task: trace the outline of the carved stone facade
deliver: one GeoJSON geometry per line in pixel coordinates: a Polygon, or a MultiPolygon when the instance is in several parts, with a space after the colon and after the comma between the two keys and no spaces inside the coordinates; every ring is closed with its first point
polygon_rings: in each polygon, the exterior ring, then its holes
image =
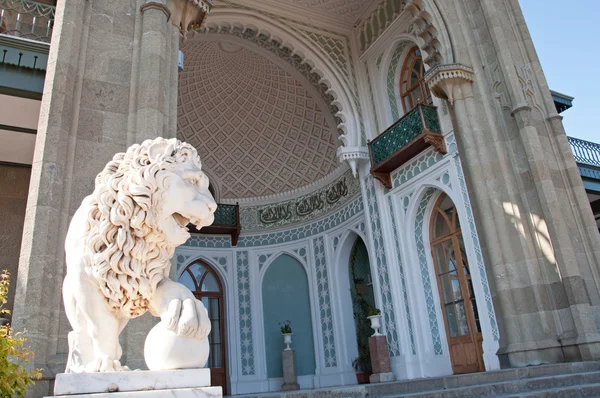
{"type": "MultiPolygon", "coordinates": [[[[65,367],[68,325],[62,306],[60,283],[64,276],[64,238],[69,220],[107,160],[131,144],[159,136],[182,138],[197,147],[219,202],[240,205],[241,235],[235,248],[227,236],[195,235],[178,250],[171,277],[176,280],[196,259],[212,269],[222,282],[225,382],[232,394],[277,391],[281,385],[267,336],[273,331],[264,319],[282,319],[298,303],[282,300],[280,308],[265,305],[265,275],[283,264],[303,276],[291,280],[282,276],[277,286],[302,290],[303,303],[312,309],[299,326],[310,340],[293,340],[307,355],[297,355],[300,387],[309,388],[357,383],[352,363],[359,354],[351,289],[371,288],[374,305],[381,310],[392,370],[398,380],[453,374],[451,329],[446,323],[433,254],[433,213],[440,200],[455,209],[462,235],[461,254],[469,263],[479,329],[481,370],[580,360],[600,360],[600,238],[564,131],[516,0],[480,1],[388,0],[216,1],[202,27],[197,25],[197,13],[177,25],[188,27],[186,39],[168,16],[173,13],[172,1],[88,2],[63,0],[57,9],[42,101],[23,234],[14,309],[14,327],[29,330],[37,366],[44,368],[46,379],[35,386],[34,395],[45,395],[53,377],[65,367]],[[371,177],[367,144],[406,114],[400,94],[400,72],[409,51],[422,59],[440,132],[423,150],[389,173],[389,190],[371,177]],[[353,278],[350,266],[354,246],[363,243],[369,275],[353,278]],[[184,54],[183,72],[178,74],[178,50],[184,54]]],[[[143,368],[142,345],[153,320],[143,317],[127,326],[122,335],[125,362],[133,368],[143,368]]]]}

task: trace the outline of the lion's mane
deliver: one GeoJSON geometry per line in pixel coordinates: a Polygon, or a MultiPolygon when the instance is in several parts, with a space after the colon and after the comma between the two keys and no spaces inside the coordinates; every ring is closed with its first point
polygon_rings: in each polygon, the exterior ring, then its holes
{"type": "Polygon", "coordinates": [[[176,248],[166,240],[164,233],[157,228],[155,211],[160,205],[162,195],[168,193],[167,180],[176,167],[185,162],[192,162],[201,167],[200,160],[195,149],[188,144],[176,140],[155,139],[132,146],[124,153],[117,153],[97,176],[89,210],[87,214],[85,264],[85,272],[97,282],[110,307],[129,319],[139,316],[147,311],[149,302],[159,282],[169,274],[170,260],[176,248]]]}

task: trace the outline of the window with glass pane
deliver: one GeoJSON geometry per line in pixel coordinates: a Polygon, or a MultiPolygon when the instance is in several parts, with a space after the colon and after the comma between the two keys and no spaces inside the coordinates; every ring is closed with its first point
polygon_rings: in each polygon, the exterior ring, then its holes
{"type": "Polygon", "coordinates": [[[201,262],[196,262],[189,265],[180,277],[179,282],[183,284],[193,292],[197,299],[201,300],[207,310],[209,319],[212,327],[208,339],[209,339],[210,351],[207,368],[220,368],[224,366],[223,361],[224,344],[223,337],[224,330],[223,307],[223,295],[222,286],[215,272],[207,265],[201,262]]]}
{"type": "Polygon", "coordinates": [[[416,46],[409,51],[405,60],[401,71],[400,86],[400,91],[403,108],[405,113],[413,109],[417,104],[422,103],[430,105],[432,102],[431,95],[424,81],[423,77],[425,72],[422,57],[420,51],[416,46]]]}
{"type": "Polygon", "coordinates": [[[460,276],[457,269],[457,262],[452,239],[441,242],[434,246],[435,259],[438,266],[438,280],[440,284],[444,309],[448,325],[449,332],[451,337],[455,337],[468,334],[469,333],[468,322],[465,313],[463,291],[462,293],[460,282],[460,276]]]}

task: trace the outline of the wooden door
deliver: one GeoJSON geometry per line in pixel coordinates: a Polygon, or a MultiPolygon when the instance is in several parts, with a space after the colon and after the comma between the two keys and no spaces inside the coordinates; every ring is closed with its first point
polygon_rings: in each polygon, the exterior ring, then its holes
{"type": "Polygon", "coordinates": [[[197,299],[202,301],[207,310],[212,328],[209,337],[210,352],[208,362],[206,367],[211,369],[211,386],[221,386],[223,389],[223,395],[227,395],[226,354],[225,310],[224,293],[221,282],[217,274],[209,265],[202,261],[198,260],[188,266],[182,275],[179,282],[187,286],[194,294],[197,299]]]}
{"type": "Polygon", "coordinates": [[[474,294],[470,271],[456,209],[450,198],[443,194],[436,203],[432,216],[430,233],[432,254],[435,266],[440,299],[452,365],[454,373],[465,373],[481,371],[485,370],[482,355],[482,337],[476,302],[474,294]]]}

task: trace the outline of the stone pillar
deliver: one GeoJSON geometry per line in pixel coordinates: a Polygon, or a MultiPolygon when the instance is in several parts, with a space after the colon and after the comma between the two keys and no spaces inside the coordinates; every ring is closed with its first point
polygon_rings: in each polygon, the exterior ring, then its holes
{"type": "Polygon", "coordinates": [[[281,388],[283,392],[284,391],[297,390],[301,388],[297,382],[297,376],[295,360],[295,351],[290,349],[291,350],[283,350],[282,353],[283,378],[284,382],[281,388]]]}
{"type": "MultiPolygon", "coordinates": [[[[585,217],[576,205],[562,206],[556,196],[561,194],[561,189],[552,178],[552,174],[576,168],[568,147],[560,146],[560,170],[551,170],[549,156],[540,143],[540,135],[545,135],[531,123],[531,108],[525,104],[514,107],[512,113],[517,127],[510,135],[504,134],[491,123],[487,123],[485,109],[477,99],[483,94],[474,89],[473,81],[480,82],[472,69],[463,65],[439,65],[427,73],[426,80],[433,94],[449,102],[462,163],[464,168],[481,244],[489,274],[493,276],[493,298],[501,330],[499,355],[505,366],[522,366],[569,360],[600,360],[600,341],[581,266],[597,269],[598,263],[592,252],[581,252],[575,241],[590,240],[590,229],[583,223],[566,222],[565,214],[582,221],[585,217]]],[[[570,184],[570,190],[582,190],[574,195],[579,195],[584,191],[576,184],[570,184]]]]}
{"type": "MultiPolygon", "coordinates": [[[[42,396],[48,393],[49,384],[56,373],[64,370],[68,350],[66,336],[70,328],[64,313],[61,290],[65,267],[64,258],[64,240],[70,219],[84,197],[93,191],[94,178],[115,153],[124,151],[131,143],[158,136],[175,137],[177,85],[177,59],[180,25],[173,26],[174,20],[168,18],[170,10],[161,2],[109,0],[99,1],[62,0],[58,3],[40,113],[19,264],[12,326],[19,330],[27,329],[30,344],[35,354],[35,366],[44,368],[44,380],[35,384],[32,396],[42,396]]],[[[143,342],[128,343],[125,333],[123,344],[134,348],[141,359],[143,342]]],[[[185,9],[194,10],[189,0],[173,0],[168,4],[186,3],[185,9]]]]}
{"type": "Polygon", "coordinates": [[[374,335],[369,338],[369,346],[372,368],[373,373],[369,378],[370,383],[388,382],[396,380],[394,373],[392,373],[390,358],[386,336],[382,335],[374,335]]]}

